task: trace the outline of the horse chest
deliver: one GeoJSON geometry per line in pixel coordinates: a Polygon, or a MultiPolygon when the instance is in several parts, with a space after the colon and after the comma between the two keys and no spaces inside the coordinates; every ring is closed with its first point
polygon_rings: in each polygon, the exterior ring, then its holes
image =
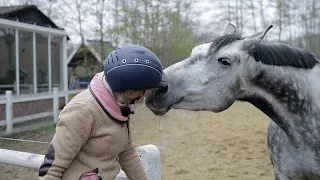
{"type": "Polygon", "coordinates": [[[296,180],[320,180],[320,160],[319,153],[316,148],[311,147],[302,145],[298,147],[294,147],[288,138],[288,137],[275,123],[271,122],[269,127],[268,138],[268,146],[271,160],[275,169],[275,176],[277,180],[285,180],[289,179],[296,180]]]}

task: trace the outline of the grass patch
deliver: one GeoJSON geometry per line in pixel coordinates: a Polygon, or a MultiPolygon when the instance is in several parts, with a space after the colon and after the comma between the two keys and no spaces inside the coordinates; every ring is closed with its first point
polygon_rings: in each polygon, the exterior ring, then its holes
{"type": "Polygon", "coordinates": [[[78,94],[69,94],[68,97],[68,102],[75,96],[78,94]]]}
{"type": "Polygon", "coordinates": [[[41,127],[37,130],[34,131],[45,132],[51,133],[55,131],[55,125],[52,125],[48,126],[41,127]]]}
{"type": "MultiPolygon", "coordinates": [[[[31,139],[34,137],[40,134],[50,134],[55,132],[55,125],[47,125],[49,126],[44,126],[39,128],[35,130],[26,131],[12,134],[8,135],[4,135],[1,137],[17,139],[22,139],[35,140],[37,139],[31,139]]],[[[2,140],[0,138],[0,147],[3,146],[10,144],[14,144],[21,143],[21,141],[2,140]]]]}
{"type": "Polygon", "coordinates": [[[2,137],[14,138],[18,138],[24,136],[30,136],[32,134],[47,133],[51,133],[55,131],[55,125],[47,125],[49,126],[44,126],[39,128],[35,130],[26,131],[12,134],[10,135],[6,135],[2,137]]]}

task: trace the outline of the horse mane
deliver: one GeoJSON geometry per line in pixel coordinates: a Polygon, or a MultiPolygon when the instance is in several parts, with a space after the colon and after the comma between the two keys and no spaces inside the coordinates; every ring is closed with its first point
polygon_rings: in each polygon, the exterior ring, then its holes
{"type": "MultiPolygon", "coordinates": [[[[252,49],[248,51],[250,55],[254,57],[255,61],[263,63],[263,64],[279,66],[292,66],[290,67],[309,69],[314,67],[315,65],[319,63],[319,60],[314,57],[314,55],[305,50],[300,49],[284,44],[270,44],[260,43],[252,49]]],[[[227,45],[239,40],[244,40],[236,35],[224,35],[213,40],[209,50],[208,55],[215,54],[218,50],[227,45]]]]}
{"type": "Polygon", "coordinates": [[[266,44],[260,43],[251,50],[249,51],[249,55],[253,56],[255,60],[255,61],[263,63],[263,64],[279,66],[289,66],[297,68],[311,69],[312,68],[317,64],[320,62],[314,57],[314,55],[305,50],[300,49],[289,46],[285,44],[266,44]]]}

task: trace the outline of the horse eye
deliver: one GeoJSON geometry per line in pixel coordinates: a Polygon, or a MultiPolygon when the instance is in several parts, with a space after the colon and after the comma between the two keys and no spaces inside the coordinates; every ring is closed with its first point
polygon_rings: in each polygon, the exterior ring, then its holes
{"type": "Polygon", "coordinates": [[[226,58],[219,58],[218,61],[219,62],[224,65],[226,66],[230,65],[231,61],[230,63],[230,59],[226,58]]]}

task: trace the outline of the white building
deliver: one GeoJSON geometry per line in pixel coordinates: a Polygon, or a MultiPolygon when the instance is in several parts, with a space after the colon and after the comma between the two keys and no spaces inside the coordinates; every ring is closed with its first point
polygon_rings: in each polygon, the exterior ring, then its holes
{"type": "Polygon", "coordinates": [[[16,101],[13,105],[13,117],[17,117],[44,112],[52,111],[52,99],[45,98],[41,95],[51,94],[53,87],[58,87],[60,99],[59,103],[62,108],[67,101],[68,80],[67,67],[67,33],[56,25],[35,6],[31,5],[22,6],[0,7],[0,122],[6,118],[5,107],[5,91],[11,90],[15,99],[22,97],[28,97],[29,101],[20,102],[16,101]]]}

